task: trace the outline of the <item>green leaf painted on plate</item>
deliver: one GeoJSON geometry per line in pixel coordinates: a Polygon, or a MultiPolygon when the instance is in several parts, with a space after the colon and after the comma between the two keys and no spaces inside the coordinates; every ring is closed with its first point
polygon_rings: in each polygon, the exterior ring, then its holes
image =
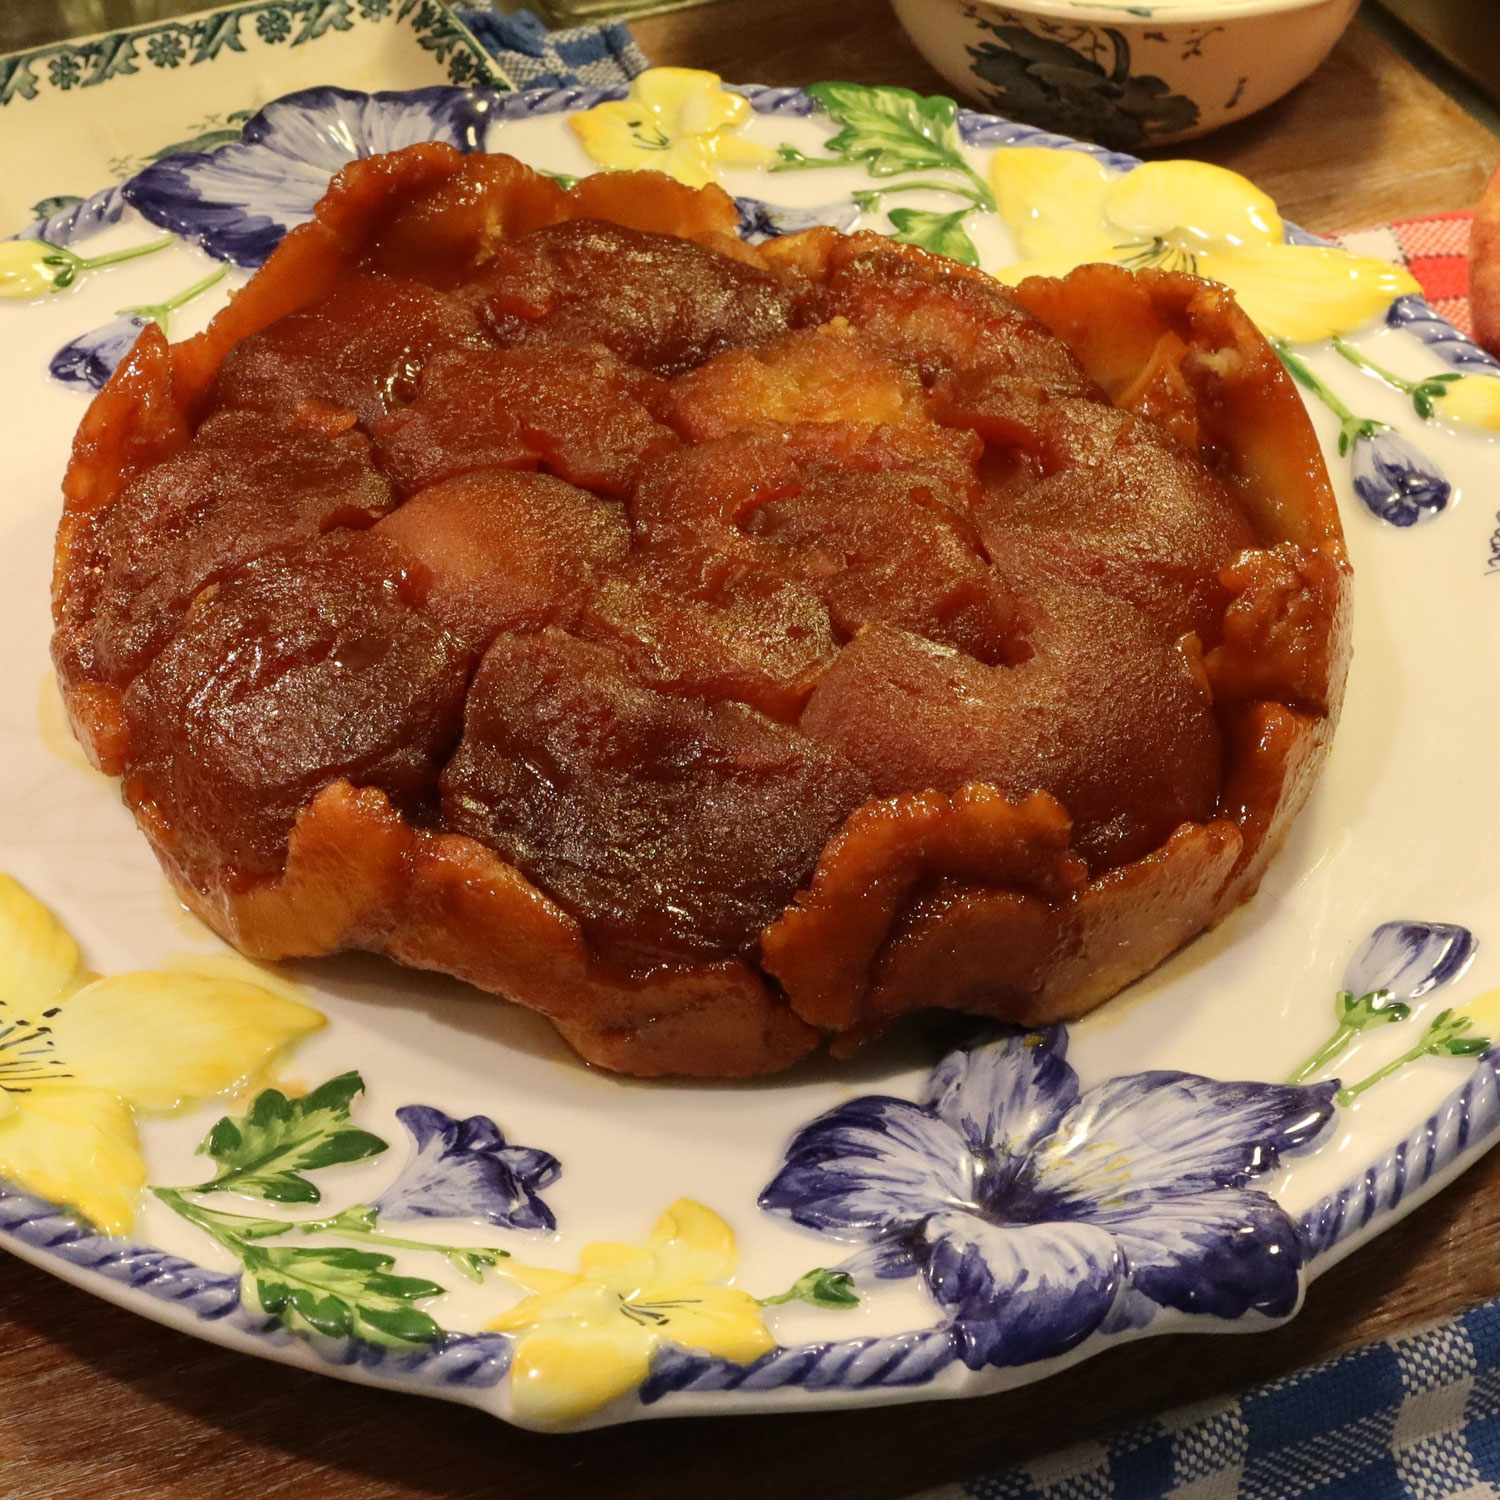
{"type": "Polygon", "coordinates": [[[1448,1056],[1459,1057],[1480,1056],[1490,1049],[1491,1043],[1489,1039],[1481,1037],[1472,1038],[1451,1038],[1443,1043],[1440,1050],[1448,1056]]]}
{"type": "Polygon", "coordinates": [[[467,1279],[481,1283],[485,1269],[491,1269],[510,1256],[508,1251],[494,1247],[454,1246],[404,1238],[389,1234],[378,1227],[378,1210],[374,1205],[361,1203],[349,1206],[329,1218],[298,1222],[295,1226],[303,1233],[325,1233],[358,1240],[377,1241],[390,1248],[441,1254],[467,1279]]]}
{"type": "Polygon", "coordinates": [[[303,1173],[372,1157],[387,1149],[387,1143],[377,1135],[348,1125],[352,1100],[365,1088],[360,1074],[352,1071],[330,1080],[306,1096],[292,1100],[273,1088],[256,1096],[246,1116],[221,1118],[199,1149],[220,1165],[216,1177],[194,1190],[201,1192],[232,1190],[280,1203],[314,1203],[320,1201],[320,1190],[303,1173]]]}
{"type": "Polygon", "coordinates": [[[853,1277],[847,1272],[820,1267],[805,1273],[787,1291],[759,1300],[764,1307],[798,1301],[826,1309],[846,1310],[860,1306],[860,1296],[854,1289],[853,1277]]]}
{"type": "Polygon", "coordinates": [[[889,217],[897,232],[892,236],[896,240],[914,245],[972,266],[979,265],[978,252],[963,226],[963,221],[972,210],[967,208],[946,212],[909,208],[890,209],[889,217]]]}
{"type": "Polygon", "coordinates": [[[1389,1061],[1366,1077],[1341,1089],[1336,1096],[1338,1104],[1347,1105],[1363,1093],[1397,1072],[1424,1057],[1468,1058],[1482,1056],[1494,1045],[1494,1038],[1472,1035],[1473,1017],[1450,1008],[1440,1012],[1429,1022],[1420,1039],[1412,1048],[1389,1061]]]}
{"type": "Polygon", "coordinates": [[[1460,378],[1458,373],[1431,376],[1410,386],[1409,394],[1418,415],[1424,420],[1430,419],[1433,415],[1435,403],[1447,394],[1447,387],[1460,378]]]}
{"type": "Polygon", "coordinates": [[[59,212],[80,205],[84,200],[81,196],[63,194],[46,198],[33,205],[31,211],[34,218],[38,220],[44,220],[59,212]]]}
{"type": "Polygon", "coordinates": [[[423,1278],[391,1274],[392,1256],[344,1247],[247,1247],[242,1254],[245,1270],[260,1308],[294,1333],[356,1338],[382,1346],[422,1345],[435,1341],[444,1332],[435,1320],[412,1304],[444,1294],[444,1288],[423,1278]]]}
{"type": "Polygon", "coordinates": [[[925,96],[904,88],[863,86],[825,81],[811,85],[807,90],[842,128],[826,144],[830,151],[851,161],[863,161],[871,175],[886,176],[904,172],[945,168],[967,172],[956,126],[958,105],[945,96],[925,96]]]}
{"type": "Polygon", "coordinates": [[[241,137],[241,130],[227,128],[207,131],[191,138],[174,142],[144,156],[143,161],[158,161],[170,156],[193,152],[208,152],[219,146],[239,141],[241,137]]]}
{"type": "Polygon", "coordinates": [[[1336,1001],[1341,1024],[1355,1031],[1363,1031],[1372,1027],[1405,1021],[1411,1014],[1410,1005],[1395,1000],[1389,990],[1380,989],[1357,997],[1346,991],[1340,991],[1336,1001]]]}

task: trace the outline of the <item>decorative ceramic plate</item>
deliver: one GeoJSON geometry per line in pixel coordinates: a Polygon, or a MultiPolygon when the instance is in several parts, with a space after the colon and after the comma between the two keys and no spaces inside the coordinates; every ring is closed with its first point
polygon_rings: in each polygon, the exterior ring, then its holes
{"type": "MultiPolygon", "coordinates": [[[[137,60],[87,102],[119,97],[125,176],[111,186],[78,112],[47,96],[37,61],[0,60],[6,161],[30,153],[37,217],[1,249],[9,471],[0,510],[0,761],[5,769],[0,901],[0,1243],[94,1293],[222,1345],[350,1378],[460,1400],[534,1427],[583,1426],[650,1416],[849,1405],[989,1392],[1043,1377],[1113,1341],[1169,1331],[1237,1332],[1294,1315],[1309,1279],[1442,1186],[1500,1132],[1500,942],[1491,942],[1500,880],[1488,693],[1500,663],[1493,609],[1500,368],[1422,304],[1402,271],[1291,232],[1249,183],[1195,163],[1150,167],[892,88],[722,89],[708,76],[661,69],[622,89],[479,94],[435,80],[408,94],[305,87],[181,154],[186,121],[162,35],[57,51],[137,60]],[[427,137],[507,151],[556,175],[647,164],[736,194],[749,237],[823,223],[877,228],[997,271],[1094,258],[1184,266],[1233,282],[1304,386],[1340,497],[1357,578],[1356,655],[1343,720],[1319,787],[1255,900],[1082,1023],[1038,1033],[905,1032],[856,1056],[752,1083],[639,1083],[582,1067],[540,1018],[448,981],[357,956],[261,970],[234,957],[177,905],[111,783],[88,768],[64,725],[48,662],[48,588],[60,477],[85,402],[148,318],[190,334],[311,207],[343,160],[427,137]]],[[[289,0],[226,13],[263,41],[318,6],[289,0]]]]}

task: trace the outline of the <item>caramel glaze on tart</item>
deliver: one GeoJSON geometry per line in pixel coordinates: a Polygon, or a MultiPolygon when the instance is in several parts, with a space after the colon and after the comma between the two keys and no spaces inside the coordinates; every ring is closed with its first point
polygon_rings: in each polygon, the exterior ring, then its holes
{"type": "Polygon", "coordinates": [[[651,174],[596,175],[567,190],[509,158],[427,144],[353,163],[204,333],[172,347],[150,326],[82,421],[68,472],[55,568],[55,661],[78,736],[122,791],[184,901],[245,953],[273,959],[359,948],[448,973],[544,1013],[584,1059],[625,1073],[738,1076],[785,1068],[826,1039],[843,1055],[903,1013],[937,1005],[1033,1024],[1082,1015],[1249,896],[1311,785],[1338,711],[1348,652],[1349,568],[1318,444],[1275,354],[1222,288],[1182,275],[1094,266],[1008,291],[981,273],[872,234],[814,231],[748,247],[728,196],[651,174]]]}

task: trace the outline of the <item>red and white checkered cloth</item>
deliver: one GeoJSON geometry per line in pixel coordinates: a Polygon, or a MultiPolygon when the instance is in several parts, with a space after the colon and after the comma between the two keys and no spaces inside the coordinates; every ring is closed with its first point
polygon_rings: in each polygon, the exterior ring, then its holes
{"type": "Polygon", "coordinates": [[[1338,235],[1337,242],[1349,250],[1405,264],[1420,284],[1427,301],[1446,319],[1466,333],[1473,335],[1468,296],[1468,250],[1473,214],[1463,210],[1403,221],[1338,235]]]}

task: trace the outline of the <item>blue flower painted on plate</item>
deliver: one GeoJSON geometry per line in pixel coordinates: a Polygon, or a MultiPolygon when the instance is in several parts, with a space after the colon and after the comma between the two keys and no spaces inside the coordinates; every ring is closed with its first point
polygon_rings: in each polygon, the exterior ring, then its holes
{"type": "MultiPolygon", "coordinates": [[[[1399,919],[1381,924],[1363,941],[1350,960],[1334,1003],[1336,1029],[1288,1078],[1288,1083],[1302,1083],[1331,1067],[1359,1035],[1372,1029],[1403,1023],[1411,1017],[1412,1004],[1463,974],[1477,949],[1478,941],[1467,928],[1452,924],[1399,919]]],[[[1385,1071],[1342,1090],[1338,1101],[1345,1104],[1389,1072],[1385,1071]]]]}
{"type": "Polygon", "coordinates": [[[1383,923],[1370,934],[1352,956],[1344,974],[1343,989],[1356,996],[1384,989],[1396,1000],[1412,1002],[1460,976],[1471,962],[1479,944],[1470,929],[1454,924],[1402,920],[1383,923]]]}
{"type": "Polygon", "coordinates": [[[129,351],[148,319],[132,313],[119,316],[110,322],[80,335],[58,350],[50,361],[49,370],[53,377],[66,384],[101,389],[129,351]]]}
{"type": "Polygon", "coordinates": [[[796,208],[779,205],[751,197],[735,197],[735,203],[740,215],[739,229],[742,237],[751,244],[820,226],[828,226],[843,232],[851,230],[860,216],[860,209],[853,201],[848,199],[811,208],[796,208]]]}
{"type": "MultiPolygon", "coordinates": [[[[1324,404],[1340,423],[1336,451],[1350,460],[1352,484],[1359,499],[1376,518],[1404,529],[1433,518],[1447,507],[1452,487],[1438,466],[1424,452],[1385,423],[1357,414],[1309,364],[1283,341],[1274,342],[1276,352],[1295,381],[1324,404]]],[[[1344,339],[1334,335],[1333,348],[1351,363],[1366,368],[1413,394],[1419,386],[1380,370],[1344,339]]]]}
{"type": "Polygon", "coordinates": [[[429,140],[447,142],[468,153],[480,148],[493,96],[473,90],[436,86],[411,91],[368,94],[335,87],[311,88],[276,99],[246,124],[240,140],[206,153],[183,153],[153,163],[124,184],[124,197],[149,220],[197,243],[210,255],[246,267],[260,266],[290,229],[308,220],[334,174],[352,160],[429,140]]]}
{"type": "Polygon", "coordinates": [[[373,1203],[382,1222],[430,1218],[478,1218],[500,1227],[551,1230],[557,1226],[554,1214],[537,1193],[558,1179],[561,1169],[558,1159],[543,1150],[510,1145],[493,1121],[482,1114],[457,1120],[436,1107],[417,1105],[400,1108],[396,1116],[412,1135],[416,1151],[401,1173],[373,1203]]]}
{"type": "Polygon", "coordinates": [[[1355,436],[1351,451],[1352,482],[1356,495],[1375,516],[1403,528],[1434,518],[1446,507],[1451,496],[1451,485],[1436,464],[1417,446],[1390,428],[1372,424],[1371,430],[1355,436]]]}
{"type": "Polygon", "coordinates": [[[1216,1080],[1168,1070],[1120,1076],[1084,1093],[1066,1059],[1066,1030],[1056,1027],[980,1043],[951,1053],[934,1069],[919,1102],[871,1095],[838,1106],[799,1132],[760,1201],[763,1208],[838,1238],[867,1244],[854,1263],[883,1277],[921,1274],[957,1336],[958,1354],[970,1368],[1017,1365],[1062,1354],[1097,1331],[1144,1325],[1162,1308],[1234,1319],[1249,1313],[1286,1316],[1297,1306],[1303,1253],[1294,1224],[1271,1197],[1248,1184],[1277,1165],[1282,1153],[1314,1142],[1333,1114],[1334,1082],[1310,1087],[1216,1080]]]}
{"type": "Polygon", "coordinates": [[[49,364],[50,374],[63,383],[96,390],[102,388],[129,352],[142,329],[154,321],[166,334],[173,313],[215,286],[228,275],[228,265],[219,265],[211,272],[176,294],[158,303],[122,308],[111,322],[76,337],[56,352],[49,364]]]}

